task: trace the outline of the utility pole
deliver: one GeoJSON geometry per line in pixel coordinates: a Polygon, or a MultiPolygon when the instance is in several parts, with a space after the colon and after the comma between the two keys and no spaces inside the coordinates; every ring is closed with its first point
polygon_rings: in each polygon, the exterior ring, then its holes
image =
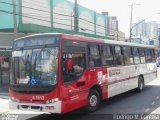
{"type": "Polygon", "coordinates": [[[117,41],[119,41],[119,33],[118,32],[120,31],[117,31],[117,41]]]}
{"type": "Polygon", "coordinates": [[[78,33],[79,29],[79,27],[78,20],[79,22],[78,17],[78,5],[77,0],[75,0],[74,11],[74,32],[77,33],[78,33]]]}
{"type": "Polygon", "coordinates": [[[73,27],[72,29],[73,25],[72,27],[73,23],[73,19],[72,21],[73,17],[72,12],[71,13],[71,31],[73,31],[73,27]]]}
{"type": "Polygon", "coordinates": [[[131,11],[130,24],[130,43],[131,41],[132,37],[131,33],[132,35],[132,20],[133,8],[133,4],[131,4],[131,11]]]}
{"type": "Polygon", "coordinates": [[[1,63],[2,65],[2,58],[0,58],[0,88],[2,85],[2,68],[1,63]]]}
{"type": "Polygon", "coordinates": [[[132,23],[133,11],[133,6],[137,5],[141,5],[139,4],[135,4],[131,3],[133,4],[128,5],[131,6],[131,11],[130,24],[130,39],[129,37],[130,41],[131,43],[132,35],[132,23]]]}
{"type": "Polygon", "coordinates": [[[18,37],[17,23],[16,10],[16,1],[14,0],[12,0],[13,8],[13,16],[14,30],[14,36],[16,40],[18,37]]]}
{"type": "Polygon", "coordinates": [[[50,0],[50,6],[51,18],[51,31],[53,28],[53,22],[54,24],[53,17],[53,0],[50,0]]]}

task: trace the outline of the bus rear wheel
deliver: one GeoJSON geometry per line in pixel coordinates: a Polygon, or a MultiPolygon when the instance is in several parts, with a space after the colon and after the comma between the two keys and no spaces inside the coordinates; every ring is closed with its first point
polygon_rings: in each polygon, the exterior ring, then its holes
{"type": "Polygon", "coordinates": [[[138,86],[137,90],[138,92],[142,92],[144,88],[144,78],[141,76],[139,76],[138,82],[138,86]]]}
{"type": "Polygon", "coordinates": [[[100,100],[101,101],[99,92],[96,90],[91,90],[88,96],[88,104],[87,108],[88,112],[93,112],[97,110],[100,104],[100,100]]]}

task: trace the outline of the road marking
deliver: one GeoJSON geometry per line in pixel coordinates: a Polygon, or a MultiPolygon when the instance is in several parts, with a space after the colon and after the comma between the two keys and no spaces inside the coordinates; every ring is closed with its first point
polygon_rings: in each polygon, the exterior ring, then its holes
{"type": "Polygon", "coordinates": [[[156,98],[158,101],[159,97],[159,96],[157,96],[156,98]]]}
{"type": "Polygon", "coordinates": [[[152,107],[155,103],[155,102],[154,100],[151,104],[152,107]]]}
{"type": "Polygon", "coordinates": [[[145,113],[149,112],[150,108],[147,108],[145,111],[145,113]]]}
{"type": "Polygon", "coordinates": [[[8,114],[11,112],[15,111],[16,110],[9,110],[4,112],[0,114],[3,114],[1,115],[8,114]]]}

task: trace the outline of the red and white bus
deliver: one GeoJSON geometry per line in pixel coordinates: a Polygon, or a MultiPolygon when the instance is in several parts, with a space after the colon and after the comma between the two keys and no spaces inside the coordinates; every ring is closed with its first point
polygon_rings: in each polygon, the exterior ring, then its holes
{"type": "Polygon", "coordinates": [[[111,97],[136,88],[139,92],[143,90],[145,84],[156,78],[157,75],[156,70],[155,56],[154,47],[149,45],[143,45],[132,43],[108,40],[89,38],[81,36],[61,34],[41,34],[29,36],[15,40],[13,46],[11,67],[12,71],[10,83],[10,108],[14,109],[38,111],[56,113],[64,113],[72,111],[85,106],[90,111],[96,111],[102,100],[107,99],[111,97]]]}

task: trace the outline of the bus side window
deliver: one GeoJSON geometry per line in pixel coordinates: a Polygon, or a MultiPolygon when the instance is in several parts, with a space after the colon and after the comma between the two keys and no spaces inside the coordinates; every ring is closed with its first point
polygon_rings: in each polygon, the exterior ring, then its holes
{"type": "Polygon", "coordinates": [[[141,63],[145,63],[146,62],[145,57],[144,49],[142,48],[137,49],[139,50],[140,57],[140,61],[141,63]]]}
{"type": "Polygon", "coordinates": [[[100,49],[99,45],[93,44],[91,45],[90,43],[89,48],[89,66],[92,67],[100,67],[101,66],[101,62],[100,49]]]}
{"type": "Polygon", "coordinates": [[[123,54],[124,52],[123,56],[124,54],[124,59],[125,65],[128,65],[133,64],[133,57],[132,52],[130,47],[123,47],[123,54]]]}
{"type": "Polygon", "coordinates": [[[151,50],[149,49],[145,49],[146,62],[147,63],[151,62],[152,61],[151,54],[151,50]]]}
{"type": "Polygon", "coordinates": [[[156,62],[155,51],[153,48],[151,51],[151,54],[152,62],[156,62]]]}
{"type": "MultiPolygon", "coordinates": [[[[76,80],[82,75],[85,70],[86,66],[85,54],[82,50],[81,52],[79,51],[78,53],[78,50],[75,54],[74,52],[72,53],[63,53],[63,60],[62,64],[63,70],[62,68],[63,72],[63,81],[66,82],[72,82],[76,80]]],[[[75,51],[75,48],[74,49],[75,51]]]]}
{"type": "Polygon", "coordinates": [[[113,56],[112,46],[107,45],[103,45],[102,48],[102,65],[105,66],[110,66],[114,65],[113,56]]]}
{"type": "Polygon", "coordinates": [[[115,48],[114,55],[114,61],[115,65],[124,65],[124,61],[122,51],[122,47],[118,46],[113,47],[115,48]]]}
{"type": "Polygon", "coordinates": [[[140,60],[138,48],[134,47],[133,50],[134,62],[135,64],[139,64],[140,62],[140,60]]]}

